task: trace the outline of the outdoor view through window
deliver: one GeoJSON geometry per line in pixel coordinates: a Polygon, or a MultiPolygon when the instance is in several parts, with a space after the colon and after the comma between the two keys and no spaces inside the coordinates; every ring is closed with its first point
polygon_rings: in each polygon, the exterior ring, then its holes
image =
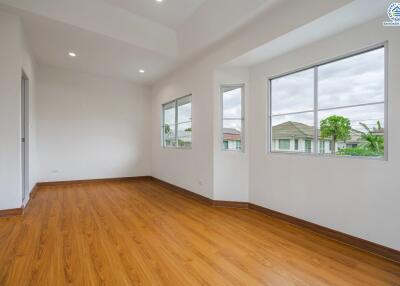
{"type": "Polygon", "coordinates": [[[312,68],[273,79],[270,82],[270,101],[271,105],[270,114],[270,125],[271,131],[270,150],[274,152],[315,153],[339,156],[351,156],[384,157],[385,151],[385,53],[384,46],[379,48],[329,63],[312,67],[312,68]]]}
{"type": "Polygon", "coordinates": [[[221,86],[222,100],[222,119],[223,131],[222,129],[223,136],[222,141],[223,145],[222,146],[223,150],[242,150],[243,142],[242,138],[243,116],[242,104],[243,94],[243,85],[238,86],[234,85],[235,86],[221,86]]]}
{"type": "Polygon", "coordinates": [[[162,126],[163,142],[163,147],[190,148],[192,143],[192,108],[191,95],[189,95],[173,101],[163,105],[163,122],[162,126]]]}

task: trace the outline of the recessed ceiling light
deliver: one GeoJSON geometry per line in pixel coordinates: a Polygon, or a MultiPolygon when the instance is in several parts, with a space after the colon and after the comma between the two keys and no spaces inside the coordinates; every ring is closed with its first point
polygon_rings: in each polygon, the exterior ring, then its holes
{"type": "Polygon", "coordinates": [[[76,57],[76,53],[72,52],[70,52],[67,54],[71,57],[76,57]]]}
{"type": "Polygon", "coordinates": [[[156,2],[163,2],[163,0],[156,0],[156,2]]]}
{"type": "Polygon", "coordinates": [[[145,70],[141,69],[138,71],[141,73],[145,73],[145,70]]]}

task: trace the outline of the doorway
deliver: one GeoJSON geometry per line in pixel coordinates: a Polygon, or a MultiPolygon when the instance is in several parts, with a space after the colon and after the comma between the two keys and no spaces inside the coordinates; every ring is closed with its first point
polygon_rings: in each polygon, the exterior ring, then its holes
{"type": "Polygon", "coordinates": [[[24,204],[27,196],[29,192],[29,80],[25,73],[22,70],[21,81],[21,171],[22,177],[21,175],[22,181],[22,204],[24,204]]]}

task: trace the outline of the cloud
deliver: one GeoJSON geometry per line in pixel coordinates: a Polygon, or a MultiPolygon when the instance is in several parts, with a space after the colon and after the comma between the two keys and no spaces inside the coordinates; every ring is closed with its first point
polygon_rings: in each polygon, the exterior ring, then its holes
{"type": "MultiPolygon", "coordinates": [[[[384,126],[384,104],[379,104],[359,107],[347,108],[341,108],[350,105],[366,104],[384,101],[384,48],[376,50],[323,65],[318,67],[318,108],[338,108],[330,111],[319,111],[318,118],[323,119],[330,115],[341,115],[350,119],[353,128],[358,129],[362,128],[359,122],[364,122],[371,127],[376,125],[377,120],[384,126]]],[[[272,81],[272,115],[313,110],[314,100],[314,70],[310,69],[276,79],[272,81]]],[[[313,113],[303,113],[301,114],[278,116],[273,116],[273,125],[278,124],[289,120],[294,121],[301,122],[308,125],[313,125],[313,113]]]]}

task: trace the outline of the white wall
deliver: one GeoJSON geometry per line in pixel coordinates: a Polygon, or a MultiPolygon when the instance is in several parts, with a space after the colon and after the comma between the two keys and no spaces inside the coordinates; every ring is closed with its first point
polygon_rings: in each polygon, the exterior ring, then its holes
{"type": "MultiPolygon", "coordinates": [[[[399,99],[400,83],[396,78],[399,73],[400,62],[399,29],[382,27],[383,18],[376,20],[309,46],[292,52],[251,68],[247,113],[246,150],[249,154],[249,177],[237,176],[243,166],[238,169],[230,168],[224,171],[224,167],[237,164],[242,158],[235,158],[237,154],[219,154],[219,107],[216,89],[219,79],[218,71],[214,72],[224,62],[238,56],[247,49],[272,40],[280,35],[284,35],[301,22],[305,23],[314,16],[303,13],[301,19],[293,19],[289,22],[279,20],[280,25],[275,29],[259,30],[276,21],[274,14],[254,22],[196,61],[189,63],[155,85],[153,89],[152,112],[154,116],[153,129],[152,163],[154,176],[211,198],[225,200],[245,200],[246,195],[238,188],[233,190],[231,185],[248,181],[248,195],[250,202],[359,237],[400,250],[400,224],[396,223],[396,218],[400,216],[398,205],[400,198],[400,182],[394,178],[400,167],[400,149],[395,147],[400,144],[400,133],[397,129],[399,99]],[[278,154],[267,154],[266,149],[266,112],[267,108],[266,95],[266,78],[272,76],[356,50],[390,39],[389,94],[389,161],[309,157],[278,154]],[[193,92],[193,150],[165,150],[161,148],[160,129],[161,103],[193,92]],[[198,180],[203,180],[203,186],[198,185],[198,180]],[[213,136],[212,142],[209,136],[213,136]]],[[[327,2],[319,1],[315,7],[327,2]]]]}
{"type": "Polygon", "coordinates": [[[212,187],[213,181],[213,163],[212,159],[213,141],[213,84],[213,71],[203,64],[195,64],[180,73],[177,73],[172,76],[153,88],[152,115],[153,115],[152,128],[152,176],[174,184],[210,198],[213,197],[212,187]],[[188,150],[181,149],[161,148],[161,104],[192,93],[192,148],[188,150]]]}
{"type": "MultiPolygon", "coordinates": [[[[33,111],[33,105],[35,94],[35,90],[34,61],[30,54],[29,49],[24,40],[24,35],[19,18],[8,13],[0,12],[0,104],[0,209],[6,209],[19,208],[23,204],[22,199],[21,155],[21,76],[23,69],[29,78],[31,83],[29,92],[31,97],[31,103],[30,110],[33,111]]],[[[34,115],[30,119],[31,124],[29,128],[31,147],[30,151],[34,149],[35,142],[34,115]]],[[[30,159],[31,165],[30,180],[29,184],[31,189],[36,182],[36,179],[33,167],[36,163],[34,154],[30,159]]]]}
{"type": "Polygon", "coordinates": [[[248,98],[250,93],[249,80],[249,73],[248,69],[219,69],[214,72],[214,157],[214,193],[213,197],[215,200],[248,202],[248,194],[249,158],[248,145],[249,137],[247,134],[248,123],[247,119],[248,115],[248,98]],[[242,142],[243,151],[230,151],[222,150],[222,127],[221,96],[220,89],[221,85],[228,85],[231,84],[244,84],[244,101],[245,117],[243,135],[244,142],[242,142]]]}
{"type": "MultiPolygon", "coordinates": [[[[205,54],[194,61],[188,62],[177,70],[155,84],[152,90],[153,99],[152,108],[153,119],[152,124],[152,175],[156,177],[210,198],[214,198],[214,146],[215,110],[214,111],[215,89],[214,70],[218,68],[224,63],[262,44],[285,34],[293,29],[312,21],[330,11],[340,7],[351,1],[347,0],[330,1],[306,0],[301,2],[286,1],[261,15],[252,21],[245,27],[215,46],[205,54]],[[161,104],[189,93],[193,93],[193,150],[182,150],[162,149],[161,144],[161,135],[160,131],[161,119],[161,104]],[[286,13],[287,9],[296,11],[302,9],[302,13],[286,13]],[[301,8],[308,5],[314,9],[305,10],[301,8]],[[265,27],[275,27],[272,29],[265,29],[265,27]]],[[[229,189],[225,188],[225,193],[218,198],[229,200],[229,189]]],[[[245,197],[236,193],[235,198],[245,197]]],[[[187,40],[196,42],[195,38],[187,40]]]]}
{"type": "Polygon", "coordinates": [[[54,181],[139,176],[150,175],[149,145],[150,139],[150,105],[149,88],[130,83],[61,69],[40,66],[38,70],[37,87],[37,119],[39,170],[39,181],[54,181]]]}
{"type": "Polygon", "coordinates": [[[400,250],[400,225],[397,218],[400,218],[400,182],[397,177],[400,167],[400,130],[398,126],[400,119],[400,83],[398,79],[400,72],[400,28],[386,28],[382,26],[383,18],[371,22],[256,66],[251,69],[250,124],[251,149],[250,166],[250,202],[362,238],[400,250]],[[266,153],[267,84],[266,79],[273,76],[357,50],[389,39],[389,121],[387,125],[389,137],[389,161],[382,161],[359,159],[329,158],[266,153]]]}

